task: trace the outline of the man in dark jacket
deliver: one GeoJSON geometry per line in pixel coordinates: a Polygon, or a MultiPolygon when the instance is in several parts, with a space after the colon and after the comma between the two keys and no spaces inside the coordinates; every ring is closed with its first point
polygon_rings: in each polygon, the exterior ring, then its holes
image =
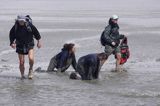
{"type": "Polygon", "coordinates": [[[119,47],[120,43],[120,40],[124,38],[125,36],[121,34],[119,34],[118,18],[118,16],[117,15],[113,15],[109,20],[109,24],[105,29],[103,32],[103,41],[105,48],[105,52],[109,57],[112,53],[113,54],[117,57],[116,60],[116,71],[122,71],[120,65],[121,56],[120,49],[120,45],[119,47]]]}
{"type": "Polygon", "coordinates": [[[52,58],[50,61],[47,71],[50,72],[54,71],[59,72],[65,72],[70,66],[71,64],[76,71],[77,62],[76,64],[75,51],[75,47],[74,47],[75,45],[71,43],[68,44],[64,44],[64,48],[63,46],[62,51],[52,58]],[[57,70],[54,69],[56,68],[57,70]]]}
{"type": "MultiPolygon", "coordinates": [[[[96,54],[89,54],[80,58],[78,61],[76,72],[80,75],[82,80],[87,80],[98,79],[99,73],[102,66],[107,59],[109,57],[104,53],[100,53],[96,54]]],[[[79,79],[77,75],[74,73],[73,72],[70,76],[71,79],[79,79]]]]}
{"type": "Polygon", "coordinates": [[[34,39],[33,39],[34,37],[37,41],[37,47],[40,48],[41,48],[41,43],[40,41],[41,37],[37,29],[33,24],[28,21],[27,22],[28,18],[25,16],[17,16],[17,18],[15,24],[10,31],[9,37],[10,39],[10,45],[14,50],[16,47],[16,52],[18,53],[19,59],[19,66],[21,74],[21,77],[22,79],[25,78],[24,75],[25,66],[24,65],[25,59],[25,55],[28,55],[29,61],[29,65],[30,65],[29,69],[28,78],[31,79],[32,79],[33,75],[33,71],[34,57],[34,49],[33,51],[34,45],[34,39]]]}

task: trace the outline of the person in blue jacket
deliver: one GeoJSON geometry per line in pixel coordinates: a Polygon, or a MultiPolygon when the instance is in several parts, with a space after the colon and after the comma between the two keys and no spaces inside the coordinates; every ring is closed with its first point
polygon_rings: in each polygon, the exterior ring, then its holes
{"type": "Polygon", "coordinates": [[[55,71],[60,72],[64,72],[68,69],[71,64],[76,71],[77,62],[76,64],[75,51],[75,44],[71,43],[68,44],[64,44],[64,45],[61,52],[54,56],[50,61],[47,71],[50,72],[55,71]]]}
{"type": "Polygon", "coordinates": [[[107,59],[109,57],[104,53],[97,53],[93,54],[89,54],[80,58],[78,61],[76,72],[75,74],[75,72],[71,73],[70,78],[73,79],[80,79],[77,74],[78,73],[81,77],[82,80],[87,80],[98,79],[99,73],[102,66],[107,59]]]}

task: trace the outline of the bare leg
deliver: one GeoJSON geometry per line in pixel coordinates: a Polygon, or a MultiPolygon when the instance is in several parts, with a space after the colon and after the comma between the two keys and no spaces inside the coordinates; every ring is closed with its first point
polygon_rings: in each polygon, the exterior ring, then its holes
{"type": "Polygon", "coordinates": [[[21,54],[18,54],[19,60],[19,67],[21,75],[21,78],[24,78],[24,74],[25,68],[24,64],[25,62],[25,56],[21,54]]]}
{"type": "Polygon", "coordinates": [[[29,51],[28,57],[29,59],[29,65],[30,65],[29,69],[33,69],[34,61],[34,50],[32,49],[30,50],[29,51]]]}
{"type": "Polygon", "coordinates": [[[29,62],[29,69],[28,78],[31,79],[32,79],[33,75],[33,71],[34,59],[34,50],[32,49],[28,51],[30,52],[28,54],[29,62]]]}
{"type": "Polygon", "coordinates": [[[122,54],[118,53],[116,55],[117,59],[116,57],[116,71],[121,72],[122,72],[122,70],[120,64],[121,59],[121,55],[122,54]]]}

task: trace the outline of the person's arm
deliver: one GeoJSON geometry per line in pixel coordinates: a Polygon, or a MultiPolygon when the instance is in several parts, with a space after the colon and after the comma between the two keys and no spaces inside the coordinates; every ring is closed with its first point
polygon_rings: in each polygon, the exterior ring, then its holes
{"type": "Polygon", "coordinates": [[[15,39],[15,24],[11,29],[9,34],[10,44],[10,45],[14,43],[15,39]]]}
{"type": "Polygon", "coordinates": [[[35,26],[33,24],[32,27],[32,31],[34,36],[37,41],[37,47],[40,48],[41,48],[42,44],[41,43],[41,37],[39,32],[35,26]]]}
{"type": "Polygon", "coordinates": [[[97,53],[94,57],[94,59],[92,61],[92,65],[91,70],[92,68],[91,72],[92,70],[92,77],[93,79],[97,79],[99,75],[100,67],[100,59],[97,53]]]}
{"type": "Polygon", "coordinates": [[[36,27],[33,25],[32,26],[32,32],[36,40],[39,41],[41,38],[40,34],[36,27]]]}
{"type": "Polygon", "coordinates": [[[100,62],[100,60],[97,60],[95,73],[94,75],[96,76],[93,76],[97,79],[99,77],[99,73],[101,68],[103,64],[103,63],[100,62]]]}
{"type": "Polygon", "coordinates": [[[75,59],[75,54],[73,54],[72,59],[72,65],[76,72],[77,65],[76,58],[75,59]]]}
{"type": "Polygon", "coordinates": [[[124,39],[125,37],[125,35],[121,34],[119,35],[119,39],[124,39]]]}
{"type": "Polygon", "coordinates": [[[91,80],[94,79],[94,76],[93,73],[94,75],[93,71],[95,71],[95,67],[93,66],[89,66],[88,71],[87,80],[91,80]]]}
{"type": "Polygon", "coordinates": [[[9,35],[10,42],[10,46],[13,48],[15,48],[16,44],[15,43],[16,36],[15,35],[15,24],[11,29],[9,35]]]}

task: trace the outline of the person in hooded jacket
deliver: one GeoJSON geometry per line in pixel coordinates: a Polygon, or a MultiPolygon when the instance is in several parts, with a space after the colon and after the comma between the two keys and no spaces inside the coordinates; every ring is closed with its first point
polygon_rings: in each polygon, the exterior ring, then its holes
{"type": "Polygon", "coordinates": [[[106,27],[102,34],[103,34],[103,39],[102,37],[103,43],[103,44],[105,47],[105,52],[109,57],[112,54],[114,54],[116,58],[116,67],[115,71],[117,72],[121,72],[122,70],[120,65],[121,57],[120,44],[121,38],[122,40],[125,36],[121,34],[119,34],[119,28],[118,21],[119,17],[117,15],[113,15],[109,20],[109,25],[107,26],[106,27]]]}
{"type": "Polygon", "coordinates": [[[107,60],[108,56],[104,53],[95,53],[93,54],[89,54],[80,58],[78,61],[77,66],[76,72],[72,72],[70,75],[70,79],[76,79],[89,80],[98,79],[100,70],[105,61],[107,60]]]}
{"type": "Polygon", "coordinates": [[[25,78],[24,74],[25,68],[24,64],[25,62],[25,55],[28,55],[29,61],[29,69],[28,78],[31,79],[33,78],[33,73],[34,57],[34,37],[37,41],[37,47],[40,48],[41,48],[42,44],[41,46],[41,37],[39,32],[35,26],[26,20],[30,19],[29,18],[25,16],[17,16],[17,18],[14,26],[11,28],[9,36],[10,42],[10,46],[14,49],[16,49],[17,54],[18,52],[19,62],[19,67],[21,74],[21,78],[23,79],[25,78]]]}
{"type": "Polygon", "coordinates": [[[47,71],[48,72],[56,71],[57,72],[65,72],[70,66],[71,64],[76,71],[77,62],[76,64],[75,51],[75,44],[71,43],[68,44],[64,44],[64,45],[61,52],[54,56],[50,61],[47,71]]]}

